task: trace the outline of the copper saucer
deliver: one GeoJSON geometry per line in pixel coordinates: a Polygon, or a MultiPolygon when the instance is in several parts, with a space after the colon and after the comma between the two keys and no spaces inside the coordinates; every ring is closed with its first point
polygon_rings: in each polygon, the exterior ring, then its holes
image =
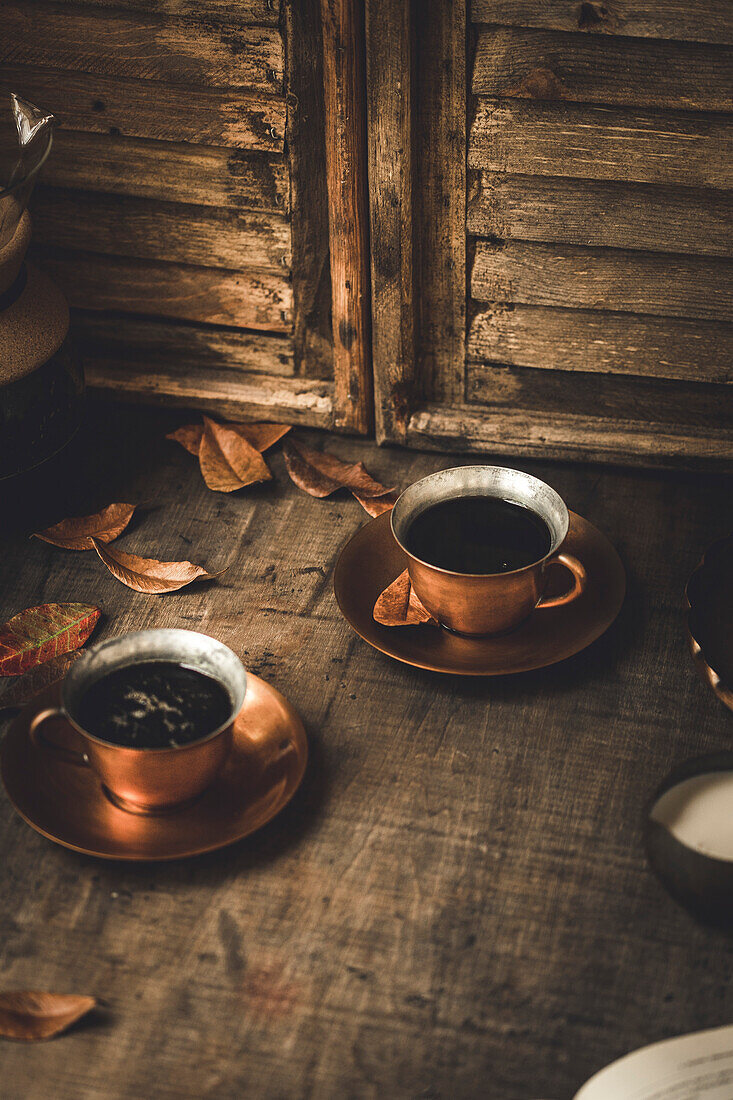
{"type": "MultiPolygon", "coordinates": [[[[405,569],[407,562],[390,531],[390,513],[386,513],[361,528],[341,551],[334,574],[334,590],[340,609],[356,633],[376,649],[400,661],[422,669],[464,675],[489,676],[530,671],[564,660],[588,646],[610,626],[621,608],[625,593],[625,571],[616,550],[598,529],[578,515],[570,511],[570,528],[562,549],[580,558],[587,571],[587,590],[573,602],[556,608],[535,611],[519,628],[501,637],[465,638],[435,626],[385,627],[374,621],[372,611],[378,595],[405,569]]],[[[552,578],[550,587],[568,585],[564,569],[557,567],[558,579],[552,578]]]]}
{"type": "Polygon", "coordinates": [[[685,592],[688,608],[688,639],[697,670],[702,678],[729,709],[733,710],[733,534],[718,540],[710,546],[689,579],[685,592]]]}
{"type": "MultiPolygon", "coordinates": [[[[52,685],[37,696],[12,723],[0,748],[0,774],[11,803],[27,823],[47,838],[76,851],[106,859],[152,861],[177,859],[212,851],[249,835],[273,818],[291,798],[302,780],[307,760],[307,742],[302,722],[288,701],[260,678],[248,673],[247,698],[235,722],[233,751],[215,783],[187,808],[155,816],[133,814],[118,808],[107,798],[97,777],[87,768],[61,762],[31,744],[27,729],[33,713],[59,701],[60,683],[52,685]]],[[[68,727],[63,720],[48,723],[49,735],[59,743],[68,727]]]]}

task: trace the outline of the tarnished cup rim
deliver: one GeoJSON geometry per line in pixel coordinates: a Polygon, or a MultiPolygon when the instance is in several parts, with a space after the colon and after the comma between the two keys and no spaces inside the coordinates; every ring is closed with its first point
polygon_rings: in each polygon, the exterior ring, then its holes
{"type": "Polygon", "coordinates": [[[242,707],[247,692],[247,673],[241,661],[233,651],[223,643],[205,633],[178,628],[153,628],[118,635],[90,646],[71,667],[62,681],[61,700],[64,716],[79,734],[102,746],[125,753],[176,753],[194,749],[214,739],[231,725],[242,707]],[[158,656],[145,652],[131,653],[129,658],[104,666],[88,686],[100,679],[109,672],[147,661],[163,660],[177,663],[210,676],[224,686],[231,699],[230,717],[205,736],[178,746],[140,747],[121,745],[96,736],[79,724],[72,713],[69,702],[69,694],[79,679],[89,672],[89,666],[101,661],[104,652],[143,639],[149,642],[171,642],[169,655],[162,653],[158,656]],[[241,672],[241,683],[236,693],[229,682],[211,670],[202,668],[190,655],[183,653],[183,643],[195,641],[231,659],[232,668],[241,672]],[[181,651],[176,654],[173,643],[181,642],[181,651]]]}
{"type": "Polygon", "coordinates": [[[448,576],[459,578],[507,577],[534,569],[555,554],[562,544],[567,534],[569,526],[569,515],[567,506],[561,496],[548,484],[535,476],[514,468],[484,464],[475,464],[470,466],[453,467],[431,473],[409,485],[399,496],[390,514],[390,526],[394,539],[408,558],[430,569],[448,576]],[[489,470],[518,476],[548,494],[563,516],[559,532],[551,527],[545,516],[529,506],[526,501],[516,500],[502,493],[492,493],[484,489],[480,492],[448,492],[441,498],[432,500],[412,516],[412,520],[432,505],[460,496],[487,495],[513,503],[532,511],[546,522],[552,536],[550,547],[545,555],[534,562],[520,568],[499,573],[467,573],[448,570],[418,557],[409,550],[397,533],[395,518],[399,524],[401,520],[400,504],[405,509],[405,499],[410,493],[429,482],[454,474],[489,470]]]}

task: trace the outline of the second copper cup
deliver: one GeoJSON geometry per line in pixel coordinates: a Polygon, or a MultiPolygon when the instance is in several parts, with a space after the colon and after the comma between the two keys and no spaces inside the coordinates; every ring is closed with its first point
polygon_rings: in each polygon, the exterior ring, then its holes
{"type": "Polygon", "coordinates": [[[456,633],[481,636],[505,633],[519,626],[536,608],[540,611],[570,602],[580,596],[586,584],[586,570],[577,558],[560,550],[570,525],[568,509],[560,496],[548,485],[533,476],[511,468],[481,465],[445,469],[415,482],[402,493],[392,511],[391,524],[394,537],[408,558],[409,575],[415,592],[427,610],[443,625],[456,633]],[[406,547],[406,538],[410,525],[418,515],[435,504],[464,496],[490,496],[525,507],[540,517],[550,532],[550,548],[543,558],[523,568],[501,573],[473,574],[452,572],[415,557],[406,547]],[[545,598],[549,567],[557,562],[572,573],[573,583],[568,591],[557,597],[545,598]]]}

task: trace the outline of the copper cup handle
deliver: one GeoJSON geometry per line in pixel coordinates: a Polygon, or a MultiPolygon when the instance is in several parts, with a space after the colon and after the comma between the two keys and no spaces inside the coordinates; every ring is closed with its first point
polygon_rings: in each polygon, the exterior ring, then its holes
{"type": "Polygon", "coordinates": [[[85,753],[56,744],[45,737],[41,730],[42,724],[50,718],[65,718],[65,713],[61,707],[53,706],[44,709],[34,715],[29,724],[29,734],[32,744],[37,748],[51,753],[63,762],[79,766],[90,766],[89,761],[85,753]]]}
{"type": "Polygon", "coordinates": [[[565,566],[573,574],[574,584],[570,590],[556,597],[542,597],[536,608],[551,608],[570,603],[582,594],[586,587],[587,579],[586,570],[580,561],[572,555],[562,552],[553,556],[547,564],[551,564],[557,562],[565,566]]]}

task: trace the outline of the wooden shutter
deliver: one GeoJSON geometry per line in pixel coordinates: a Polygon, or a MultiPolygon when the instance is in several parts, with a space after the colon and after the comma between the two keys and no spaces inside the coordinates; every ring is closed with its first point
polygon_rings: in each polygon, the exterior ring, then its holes
{"type": "Polygon", "coordinates": [[[726,3],[572,3],[567,0],[474,0],[466,12],[463,2],[368,0],[369,135],[377,424],[381,438],[423,446],[666,465],[733,464],[731,164],[732,136],[733,9],[726,3]],[[389,101],[392,117],[386,125],[382,107],[389,101]],[[398,77],[402,97],[389,97],[398,77]]]}
{"type": "Polygon", "coordinates": [[[0,50],[3,84],[55,114],[61,125],[33,201],[34,256],[58,280],[73,306],[73,325],[91,387],[137,398],[213,409],[228,415],[256,415],[363,432],[370,426],[371,372],[344,379],[334,371],[321,12],[317,1],[239,0],[11,0],[3,5],[0,50]]]}

